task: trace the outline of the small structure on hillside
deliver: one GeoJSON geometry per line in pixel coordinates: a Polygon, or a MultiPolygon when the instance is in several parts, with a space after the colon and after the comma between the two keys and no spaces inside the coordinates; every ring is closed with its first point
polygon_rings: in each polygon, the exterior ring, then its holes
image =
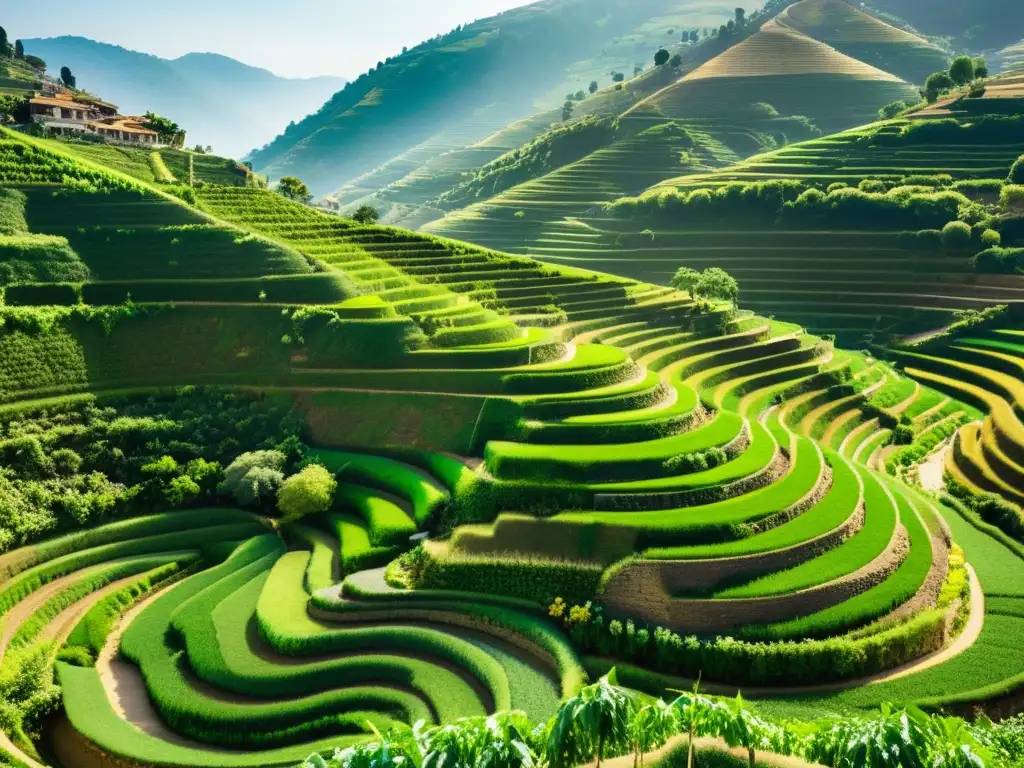
{"type": "Polygon", "coordinates": [[[66,92],[57,91],[34,96],[29,99],[30,118],[56,134],[71,137],[89,135],[100,137],[106,141],[130,144],[143,144],[156,146],[160,143],[158,133],[146,126],[144,118],[119,115],[117,106],[97,99],[78,97],[66,92]]]}

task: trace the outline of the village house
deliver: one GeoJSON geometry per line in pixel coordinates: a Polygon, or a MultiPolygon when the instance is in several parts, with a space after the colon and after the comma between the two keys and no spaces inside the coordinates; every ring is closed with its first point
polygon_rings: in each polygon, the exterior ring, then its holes
{"type": "Polygon", "coordinates": [[[70,93],[52,92],[35,96],[29,99],[30,114],[33,121],[41,124],[58,135],[71,136],[89,134],[117,143],[159,145],[159,137],[156,131],[146,127],[143,118],[118,115],[118,106],[97,100],[75,99],[70,93]]]}

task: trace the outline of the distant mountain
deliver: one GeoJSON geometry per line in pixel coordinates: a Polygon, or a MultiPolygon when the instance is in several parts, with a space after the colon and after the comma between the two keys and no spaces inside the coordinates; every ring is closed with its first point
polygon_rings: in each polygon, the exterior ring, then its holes
{"type": "Polygon", "coordinates": [[[635,66],[649,66],[659,47],[679,42],[684,28],[716,28],[734,15],[735,3],[722,0],[682,5],[679,0],[543,0],[462,27],[389,58],[336,94],[319,112],[296,124],[252,157],[255,168],[275,178],[288,174],[299,175],[318,196],[346,186],[363,187],[359,179],[393,158],[402,158],[395,168],[397,177],[442,151],[481,140],[508,123],[546,109],[561,109],[565,94],[587,89],[593,79],[601,87],[611,84],[612,70],[631,77],[635,66]]]}
{"type": "Polygon", "coordinates": [[[346,84],[344,79],[332,77],[288,79],[221,55],[210,53],[191,53],[177,59],[169,60],[80,37],[65,37],[23,40],[27,52],[47,60],[50,73],[57,74],[63,65],[71,68],[80,87],[118,105],[123,113],[140,114],[150,110],[173,119],[188,131],[188,142],[212,145],[217,153],[237,158],[262,145],[286,128],[290,122],[314,111],[346,84]]]}

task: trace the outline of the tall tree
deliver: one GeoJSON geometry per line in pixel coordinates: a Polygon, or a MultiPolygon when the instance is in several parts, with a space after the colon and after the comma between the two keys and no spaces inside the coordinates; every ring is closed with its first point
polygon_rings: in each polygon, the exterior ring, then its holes
{"type": "Polygon", "coordinates": [[[599,88],[599,83],[595,80],[590,82],[589,91],[593,95],[599,88]]]}
{"type": "Polygon", "coordinates": [[[61,81],[69,88],[76,88],[76,80],[70,68],[66,66],[62,66],[60,72],[61,81]]]}
{"type": "Polygon", "coordinates": [[[974,60],[968,56],[961,56],[954,59],[949,70],[949,77],[958,85],[964,85],[974,79],[975,75],[975,69],[974,60]]]}
{"type": "Polygon", "coordinates": [[[741,26],[745,23],[746,19],[745,14],[745,9],[738,7],[735,10],[735,23],[737,26],[741,26]]]}
{"type": "Polygon", "coordinates": [[[9,57],[9,42],[6,30],[0,25],[0,58],[4,58],[9,57]]]}
{"type": "Polygon", "coordinates": [[[15,57],[19,59],[24,59],[25,51],[23,42],[20,39],[15,41],[15,57]]]}
{"type": "Polygon", "coordinates": [[[300,202],[307,203],[311,201],[313,197],[309,190],[308,186],[298,178],[293,176],[288,176],[281,178],[276,188],[277,192],[286,198],[300,202]]]}
{"type": "Polygon", "coordinates": [[[656,66],[662,66],[669,62],[671,55],[668,50],[662,48],[657,51],[655,55],[654,60],[656,66]]]}

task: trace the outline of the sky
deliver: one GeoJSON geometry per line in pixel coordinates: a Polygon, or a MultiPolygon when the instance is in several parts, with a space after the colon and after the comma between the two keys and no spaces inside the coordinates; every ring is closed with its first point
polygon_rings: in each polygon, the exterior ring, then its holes
{"type": "Polygon", "coordinates": [[[528,4],[531,0],[174,0],[173,13],[147,12],[148,4],[137,0],[89,0],[46,7],[35,3],[6,3],[0,19],[11,39],[78,35],[171,59],[193,51],[219,53],[288,77],[331,75],[353,78],[385,58],[464,23],[528,4]]]}

